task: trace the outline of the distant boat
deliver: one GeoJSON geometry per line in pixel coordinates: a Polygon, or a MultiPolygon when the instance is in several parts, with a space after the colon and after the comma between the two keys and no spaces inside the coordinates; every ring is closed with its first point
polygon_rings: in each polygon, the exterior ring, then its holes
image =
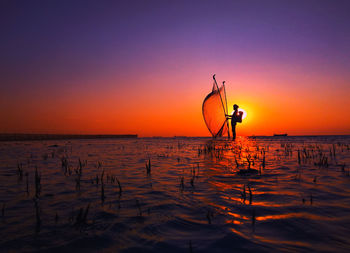
{"type": "Polygon", "coordinates": [[[283,134],[275,134],[272,136],[287,136],[289,134],[285,133],[283,134]]]}

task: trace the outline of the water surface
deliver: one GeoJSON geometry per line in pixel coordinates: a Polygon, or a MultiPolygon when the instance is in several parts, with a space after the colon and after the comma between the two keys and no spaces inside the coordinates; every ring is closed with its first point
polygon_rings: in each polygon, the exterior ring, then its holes
{"type": "Polygon", "coordinates": [[[349,174],[350,154],[350,136],[313,136],[307,137],[270,137],[240,138],[235,142],[224,140],[213,141],[207,138],[153,138],[92,140],[0,142],[0,248],[4,251],[72,251],[76,250],[118,252],[301,252],[346,252],[350,250],[350,178],[349,174]],[[151,166],[148,174],[146,167],[150,160],[151,166]],[[36,167],[38,172],[36,180],[35,172],[36,167]]]}

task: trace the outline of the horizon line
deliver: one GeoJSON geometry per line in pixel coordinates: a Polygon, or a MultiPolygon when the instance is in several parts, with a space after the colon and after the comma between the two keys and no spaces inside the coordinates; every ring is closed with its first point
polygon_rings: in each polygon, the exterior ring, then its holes
{"type": "MultiPolygon", "coordinates": [[[[0,141],[31,141],[50,140],[87,139],[128,139],[133,138],[131,139],[140,138],[214,138],[210,136],[186,136],[182,135],[176,136],[178,135],[168,136],[141,136],[141,137],[136,134],[57,134],[35,133],[0,133],[0,141]]],[[[350,136],[350,134],[318,134],[316,135],[292,135],[284,136],[264,135],[260,135],[240,136],[243,137],[253,138],[258,137],[273,137],[277,138],[300,137],[333,136],[350,136]]],[[[220,137],[220,139],[226,139],[226,137],[220,137]]]]}

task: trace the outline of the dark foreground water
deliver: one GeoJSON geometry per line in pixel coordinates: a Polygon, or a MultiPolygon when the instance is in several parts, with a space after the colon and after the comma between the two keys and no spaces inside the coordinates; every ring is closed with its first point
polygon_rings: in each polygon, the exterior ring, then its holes
{"type": "Polygon", "coordinates": [[[0,144],[0,252],[27,251],[69,252],[73,251],[136,252],[344,252],[350,251],[350,178],[349,174],[350,156],[350,136],[320,136],[316,137],[271,137],[239,138],[235,143],[224,140],[214,142],[205,138],[146,138],[118,140],[93,140],[6,142],[0,144]]]}

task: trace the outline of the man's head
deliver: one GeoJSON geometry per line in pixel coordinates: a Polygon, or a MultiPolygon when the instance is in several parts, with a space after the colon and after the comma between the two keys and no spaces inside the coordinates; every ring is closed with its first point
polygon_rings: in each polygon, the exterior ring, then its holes
{"type": "Polygon", "coordinates": [[[236,104],[234,104],[233,107],[234,110],[236,110],[240,107],[236,104]]]}

